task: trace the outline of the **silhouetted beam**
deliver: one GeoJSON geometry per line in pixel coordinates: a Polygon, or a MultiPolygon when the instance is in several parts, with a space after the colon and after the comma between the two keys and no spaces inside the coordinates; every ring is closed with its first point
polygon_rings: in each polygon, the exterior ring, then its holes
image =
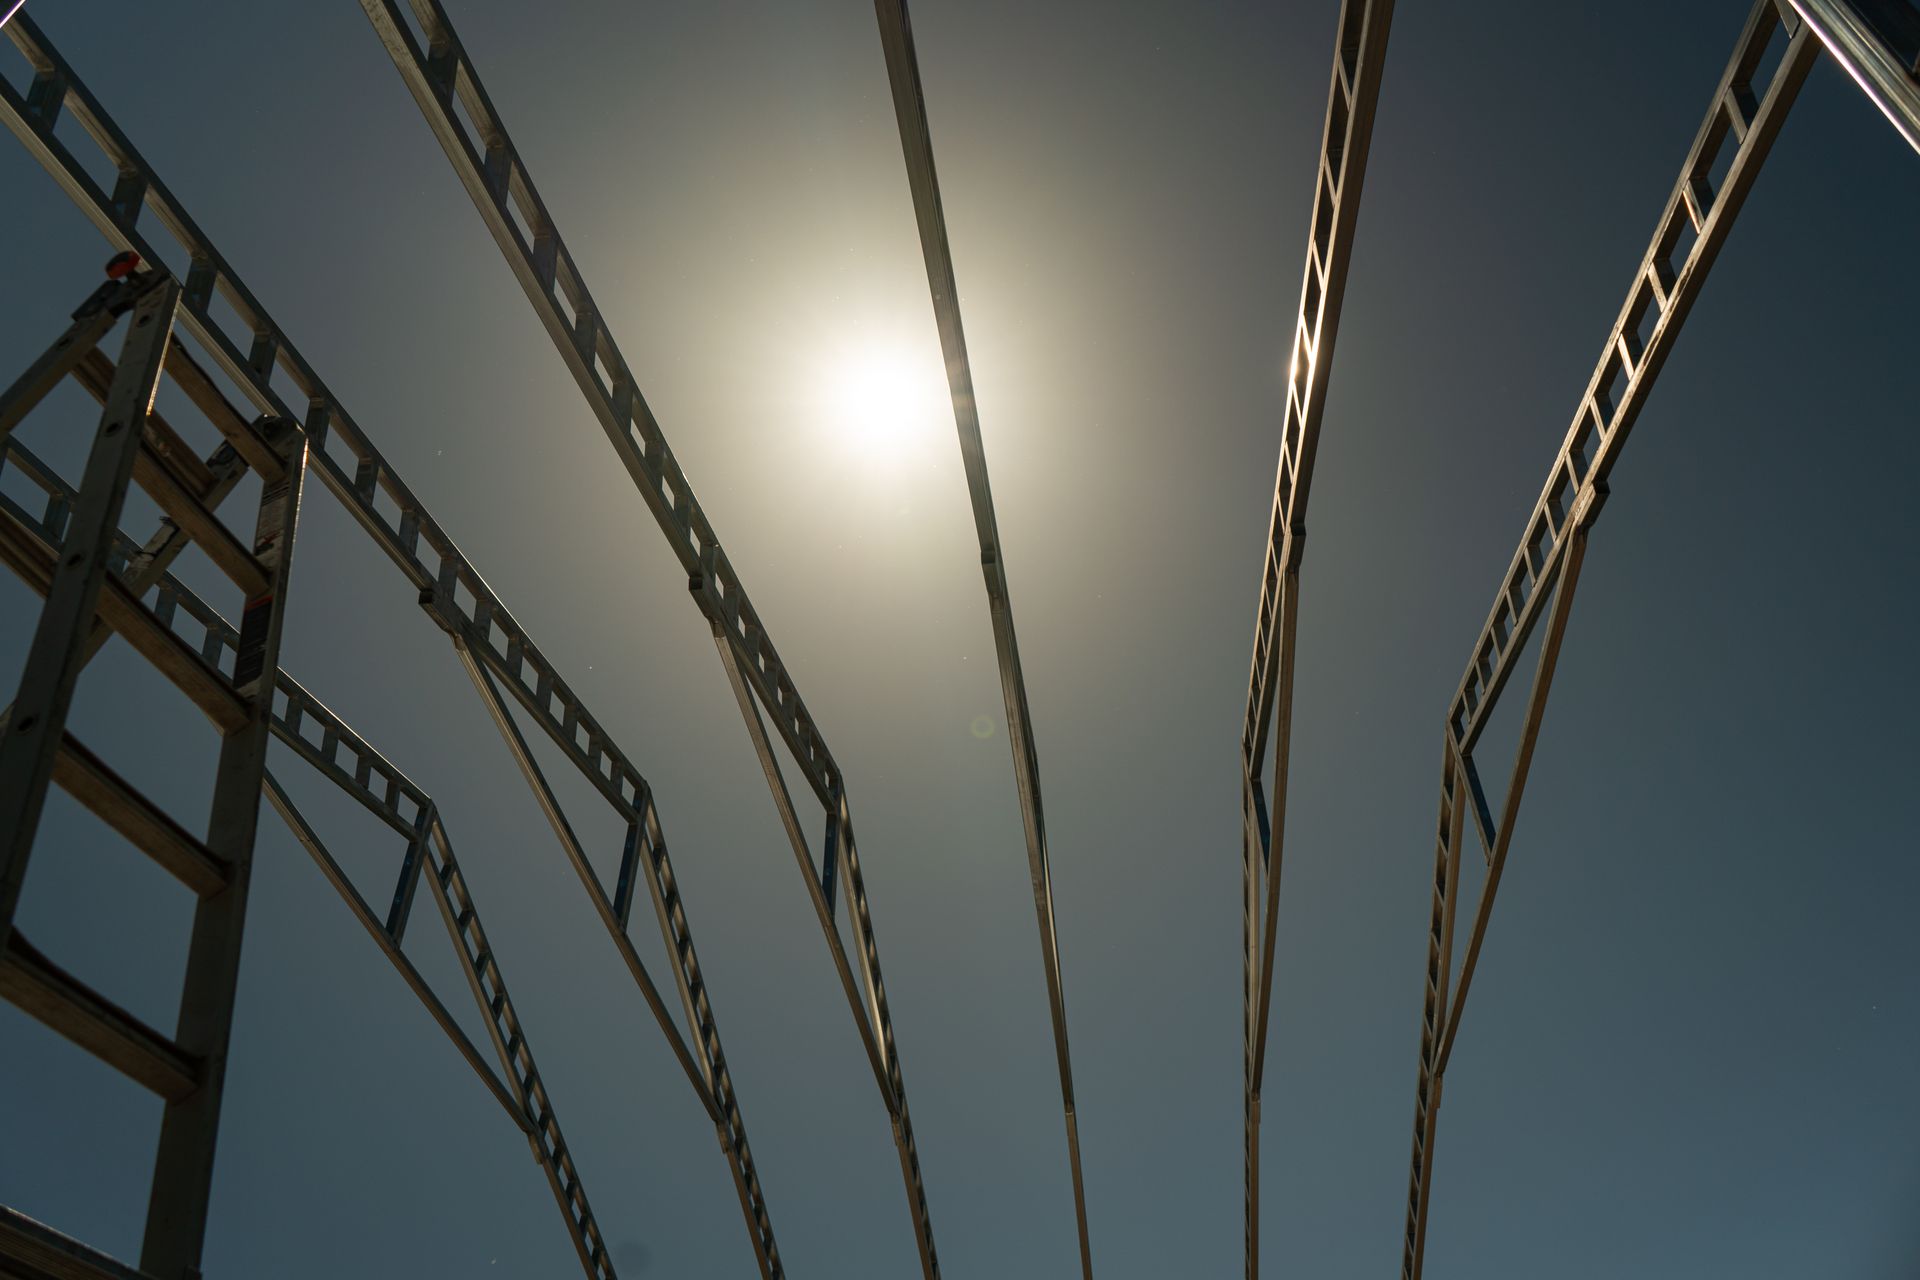
{"type": "Polygon", "coordinates": [[[1241,746],[1243,858],[1243,1001],[1245,1267],[1250,1280],[1259,1274],[1259,1170],[1261,1103],[1271,998],[1287,794],[1300,568],[1304,547],[1305,517],[1394,9],[1393,0],[1344,0],[1338,16],[1333,64],[1315,177],[1303,282],[1289,349],[1289,373],[1280,433],[1280,450],[1263,565],[1241,746]],[[1261,782],[1270,733],[1274,746],[1270,798],[1261,782]]]}
{"type": "Polygon", "coordinates": [[[1037,753],[1015,631],[949,242],[939,190],[921,80],[905,0],[876,0],[875,6],[946,371],[977,536],[995,643],[1040,938],[1064,1112],[1082,1275],[1088,1280],[1093,1276],[1074,1091],[1037,753]]]}
{"type": "Polygon", "coordinates": [[[1607,479],[1820,48],[1807,26],[1771,0],[1759,0],[1748,18],[1640,264],[1506,574],[1450,708],[1419,1057],[1412,1156],[1401,1280],[1419,1280],[1423,1266],[1437,1115],[1444,1077],[1509,850],[1591,528],[1607,495],[1607,479]],[[1489,826],[1471,754],[1533,631],[1544,618],[1547,622],[1499,817],[1491,823],[1488,873],[1474,916],[1457,984],[1451,979],[1462,812],[1474,804],[1477,824],[1489,826]],[[1784,43],[1777,65],[1768,65],[1769,46],[1784,43]]]}
{"type": "MultiPolygon", "coordinates": [[[[848,801],[841,773],[650,409],[528,170],[439,0],[361,0],[363,8],[604,432],[688,576],[695,602],[719,633],[816,796],[829,811],[845,814],[848,801]]],[[[857,1022],[871,1017],[885,1059],[885,1089],[923,1271],[930,1280],[939,1273],[918,1159],[865,890],[848,877],[848,890],[867,1002],[852,1010],[857,1022]]],[[[762,1266],[769,1275],[779,1273],[777,1256],[762,1266]]]]}

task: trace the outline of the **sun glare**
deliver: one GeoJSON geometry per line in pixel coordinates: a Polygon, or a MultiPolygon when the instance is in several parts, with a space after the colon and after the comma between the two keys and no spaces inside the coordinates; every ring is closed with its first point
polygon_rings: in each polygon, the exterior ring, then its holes
{"type": "Polygon", "coordinates": [[[944,378],[938,360],[896,342],[876,341],[845,348],[830,361],[823,405],[829,430],[866,462],[895,466],[926,454],[949,411],[944,378]]]}

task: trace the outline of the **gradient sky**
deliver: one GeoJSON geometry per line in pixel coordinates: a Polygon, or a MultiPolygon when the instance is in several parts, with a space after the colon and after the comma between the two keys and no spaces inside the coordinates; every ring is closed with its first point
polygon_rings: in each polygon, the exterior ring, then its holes
{"type": "MultiPolygon", "coordinates": [[[[1445,1095],[1427,1260],[1432,1277],[1909,1277],[1920,1272],[1920,864],[1914,578],[1920,161],[1831,64],[1817,66],[1635,433],[1594,536],[1523,816],[1445,1095]]],[[[1241,1245],[1238,729],[1336,4],[924,2],[915,24],[1044,774],[1096,1265],[1103,1278],[1239,1275],[1241,1245]]],[[[655,410],[847,774],[946,1275],[1052,1279],[1076,1266],[1069,1185],[1024,852],[958,449],[938,413],[886,457],[843,428],[833,387],[848,353],[892,344],[937,372],[937,346],[872,12],[865,3],[454,3],[453,16],[655,410]]],[[[1316,482],[1301,609],[1293,784],[1266,1103],[1264,1251],[1268,1276],[1385,1277],[1399,1265],[1442,711],[1747,10],[1742,1],[1578,5],[1406,4],[1396,19],[1316,482]]],[[[917,1266],[884,1112],[709,638],[672,558],[356,4],[32,3],[33,16],[654,784],[790,1276],[902,1277],[917,1266]]],[[[577,1264],[525,1145],[271,813],[264,815],[205,1269],[218,1276],[566,1276],[577,1264]]],[[[754,1262],[713,1134],[452,655],[400,576],[316,482],[302,520],[285,664],[438,799],[622,1274],[744,1277],[754,1262]]],[[[9,1006],[0,1012],[0,1199],[128,1258],[136,1254],[159,1104],[9,1006]]],[[[56,792],[19,922],[39,946],[138,1013],[171,1026],[190,910],[188,895],[56,792]]],[[[0,144],[0,365],[24,367],[96,281],[105,244],[17,144],[0,144]]],[[[82,681],[75,730],[138,784],[191,818],[205,811],[213,735],[117,642],[82,681]]],[[[275,767],[373,899],[384,899],[402,848],[281,750],[275,767]]],[[[29,423],[28,444],[67,457],[95,416],[71,388],[29,423]]],[[[444,935],[423,902],[408,948],[454,1006],[466,999],[444,935]]],[[[610,859],[620,833],[572,774],[551,769],[580,832],[610,859]]],[[[0,587],[0,652],[19,670],[35,599],[10,575],[0,587]]],[[[634,934],[662,982],[661,946],[642,920],[634,934]]]]}

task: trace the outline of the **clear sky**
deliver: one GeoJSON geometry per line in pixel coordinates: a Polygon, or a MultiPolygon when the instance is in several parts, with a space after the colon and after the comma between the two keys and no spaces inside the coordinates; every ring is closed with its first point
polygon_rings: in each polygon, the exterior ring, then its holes
{"type": "MultiPolygon", "coordinates": [[[[1904,1278],[1920,1272],[1920,863],[1914,578],[1920,161],[1831,65],[1817,66],[1635,433],[1592,543],[1527,802],[1445,1094],[1428,1254],[1429,1276],[1904,1278]]],[[[1241,1244],[1238,728],[1336,4],[924,3],[914,19],[1044,773],[1096,1267],[1103,1278],[1238,1275],[1241,1244]]],[[[949,1277],[1054,1278],[1076,1266],[1069,1186],[1035,930],[984,597],[877,35],[866,3],[454,4],[453,15],[678,454],[848,776],[943,1265],[949,1277]],[[932,382],[904,431],[847,428],[846,369],[880,350],[932,382]]],[[[1360,1279],[1398,1269],[1442,712],[1746,12],[1745,2],[1571,4],[1405,4],[1396,19],[1311,513],[1301,616],[1293,782],[1264,1140],[1266,1274],[1360,1279]]],[[[885,1115],[707,632],[673,560],[356,4],[31,3],[34,17],[654,784],[789,1275],[894,1278],[917,1269],[885,1115]]],[[[264,814],[207,1257],[208,1275],[550,1277],[577,1265],[525,1145],[271,813],[264,814]]],[[[712,1132],[448,648],[400,576],[316,483],[302,522],[285,665],[436,796],[618,1264],[627,1276],[747,1276],[754,1262],[712,1132]]],[[[129,1258],[137,1252],[158,1104],[8,1006],[0,1015],[0,1199],[129,1258]]],[[[171,1025],[191,903],[185,892],[56,794],[19,922],[40,947],[153,1022],[171,1025]]],[[[12,140],[0,146],[0,369],[24,367],[96,281],[105,244],[12,140]]],[[[181,700],[117,646],[83,680],[75,731],[142,787],[194,819],[207,799],[213,737],[181,700]]],[[[384,900],[402,849],[283,752],[275,767],[373,899],[384,900]]],[[[32,421],[26,440],[57,456],[95,419],[73,390],[32,421]]],[[[408,947],[456,1008],[466,993],[425,904],[408,947]]],[[[551,769],[604,866],[620,834],[582,783],[551,769]]],[[[0,653],[19,670],[35,598],[0,582],[0,653]]]]}

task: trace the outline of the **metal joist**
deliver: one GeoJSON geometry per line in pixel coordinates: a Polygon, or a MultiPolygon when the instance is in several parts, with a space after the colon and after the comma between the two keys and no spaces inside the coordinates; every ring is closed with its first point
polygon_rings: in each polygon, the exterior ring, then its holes
{"type": "Polygon", "coordinates": [[[942,205],[921,77],[905,0],[876,0],[875,8],[937,327],[941,342],[988,600],[1039,932],[1064,1115],[1081,1270],[1085,1280],[1093,1276],[1077,1116],[1037,751],[1016,635],[948,233],[942,205]]]}
{"type": "Polygon", "coordinates": [[[613,1280],[614,1269],[524,1031],[505,985],[495,952],[481,924],[468,885],[437,813],[430,814],[428,886],[447,928],[476,1001],[487,1021],[488,1033],[532,1130],[531,1143],[565,1219],[586,1274],[594,1280],[613,1280]]]}
{"type": "Polygon", "coordinates": [[[264,781],[265,795],[290,830],[405,982],[517,1127],[531,1136],[532,1124],[515,1093],[503,1082],[401,948],[399,937],[384,923],[359,892],[317,832],[292,801],[270,770],[264,781]]]}
{"type": "Polygon", "coordinates": [[[696,596],[704,610],[719,612],[761,698],[823,804],[840,778],[830,754],[678,463],[623,356],[443,7],[435,0],[361,0],[367,15],[630,475],[656,518],[683,570],[703,581],[696,596]]]}
{"type": "MultiPolygon", "coordinates": [[[[680,468],[533,180],[438,0],[361,0],[363,8],[612,445],[684,568],[697,604],[717,631],[820,802],[850,830],[844,781],[812,717],[680,468]]],[[[863,886],[851,875],[847,883],[867,1001],[852,1010],[883,1064],[882,1095],[889,1106],[923,1270],[929,1280],[939,1274],[916,1145],[906,1114],[904,1084],[880,975],[878,949],[863,886]]]]}
{"type": "Polygon", "coordinates": [[[1243,934],[1244,1204],[1245,1267],[1250,1280],[1259,1274],[1259,1172],[1261,1105],[1271,1000],[1286,810],[1300,567],[1304,549],[1306,512],[1394,9],[1393,0],[1343,0],[1338,18],[1334,57],[1314,182],[1308,246],[1290,346],[1278,465],[1262,572],[1241,746],[1243,934]],[[1270,798],[1263,781],[1270,736],[1273,748],[1270,798]]]}
{"type": "MultiPolygon", "coordinates": [[[[743,1118],[659,819],[650,792],[644,793],[628,832],[616,897],[610,899],[489,673],[471,656],[471,637],[456,636],[456,645],[498,728],[622,955],[664,1025],[672,1025],[662,997],[647,976],[626,932],[635,879],[643,880],[653,901],[687,1022],[700,1050],[696,1070],[704,1086],[702,1096],[729,1164],[762,1273],[772,1276],[784,1274],[764,1194],[748,1141],[743,1118]]],[[[675,1031],[670,1037],[677,1052],[686,1055],[687,1048],[675,1031]]]]}
{"type": "Polygon", "coordinates": [[[1810,30],[1777,0],[1757,0],[1718,85],[1567,432],[1449,708],[1417,1081],[1413,1150],[1403,1247],[1402,1280],[1418,1280],[1423,1267],[1436,1119],[1446,1069],[1507,856],[1591,529],[1607,495],[1608,477],[1820,48],[1810,30]],[[1546,621],[1508,783],[1497,817],[1488,806],[1472,753],[1531,636],[1546,621]],[[1451,969],[1463,814],[1470,813],[1484,843],[1488,868],[1456,981],[1451,969]]]}
{"type": "MultiPolygon", "coordinates": [[[[264,787],[267,798],[426,1008],[515,1123],[525,1133],[560,1208],[586,1275],[595,1280],[614,1280],[612,1264],[534,1060],[523,1025],[507,993],[497,958],[480,922],[472,896],[434,806],[428,801],[419,818],[420,840],[411,844],[401,872],[401,893],[411,896],[410,884],[423,872],[445,923],[507,1080],[502,1082],[402,950],[398,931],[378,920],[317,833],[275,778],[268,774],[264,787]]],[[[347,785],[335,772],[323,770],[335,783],[378,812],[363,793],[347,785]]],[[[362,754],[378,755],[356,740],[362,754]]]]}

